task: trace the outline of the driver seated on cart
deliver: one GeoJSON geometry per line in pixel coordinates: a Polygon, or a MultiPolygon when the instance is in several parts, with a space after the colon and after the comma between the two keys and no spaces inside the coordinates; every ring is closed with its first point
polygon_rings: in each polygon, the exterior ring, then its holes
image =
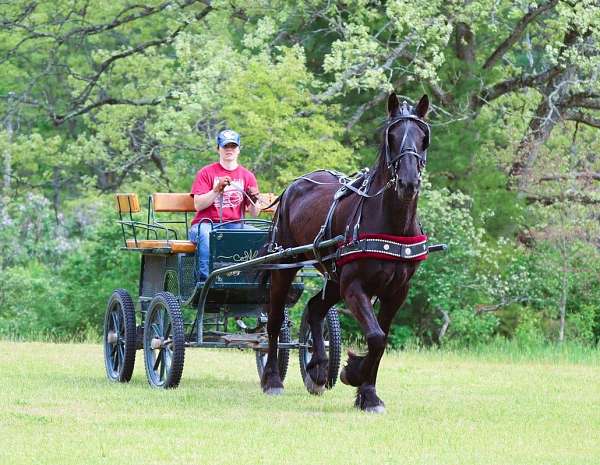
{"type": "Polygon", "coordinates": [[[244,219],[246,211],[254,218],[260,213],[261,209],[258,203],[259,190],[257,182],[253,173],[238,163],[238,159],[240,152],[240,135],[234,131],[228,129],[220,132],[217,137],[217,151],[219,155],[219,161],[205,166],[197,172],[190,194],[193,196],[196,213],[189,231],[189,240],[195,243],[197,247],[198,265],[197,281],[205,281],[208,274],[209,248],[209,235],[214,223],[227,223],[220,227],[228,229],[240,229],[245,228],[243,222],[227,222],[244,219]]]}

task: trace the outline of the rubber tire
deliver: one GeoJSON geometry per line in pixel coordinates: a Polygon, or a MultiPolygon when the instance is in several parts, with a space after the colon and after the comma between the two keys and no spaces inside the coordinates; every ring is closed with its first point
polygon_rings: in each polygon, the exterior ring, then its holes
{"type": "MultiPolygon", "coordinates": [[[[326,384],[327,389],[333,388],[337,380],[341,362],[342,351],[341,342],[341,328],[338,313],[336,308],[332,306],[329,310],[324,320],[324,324],[329,340],[328,356],[329,360],[328,374],[326,384]]],[[[307,308],[305,308],[302,317],[299,333],[299,343],[304,345],[311,336],[310,328],[307,320],[308,316],[307,308]]],[[[303,381],[307,375],[306,366],[310,360],[309,355],[312,357],[306,348],[299,347],[299,358],[300,370],[303,381]]]]}
{"type": "Polygon", "coordinates": [[[158,292],[149,305],[145,320],[144,331],[144,360],[146,371],[147,380],[153,388],[164,389],[176,388],[180,382],[183,370],[185,355],[185,338],[183,318],[179,302],[175,296],[169,292],[158,292]],[[154,331],[151,325],[156,313],[163,308],[166,309],[167,315],[171,323],[171,329],[170,334],[172,338],[171,349],[171,366],[165,369],[164,379],[161,379],[160,370],[157,376],[154,366],[156,359],[154,349],[151,348],[151,342],[154,331]]]}
{"type": "Polygon", "coordinates": [[[106,373],[109,380],[115,382],[129,382],[132,376],[135,363],[136,343],[136,330],[135,309],[133,301],[131,297],[125,289],[118,289],[113,292],[108,301],[106,313],[105,314],[103,335],[104,357],[106,373]],[[108,333],[114,324],[114,320],[111,319],[111,315],[120,310],[123,328],[120,332],[118,344],[122,344],[121,358],[116,367],[111,355],[114,346],[108,343],[108,333]]]}
{"type": "MultiPolygon", "coordinates": [[[[280,377],[282,382],[284,381],[287,374],[289,363],[290,353],[290,349],[278,349],[278,365],[280,377]]],[[[278,341],[282,343],[291,343],[291,329],[290,331],[288,312],[286,308],[284,315],[284,321],[279,336],[278,341]]],[[[267,353],[259,350],[255,350],[256,365],[259,379],[262,380],[263,371],[266,363],[267,353]]]]}

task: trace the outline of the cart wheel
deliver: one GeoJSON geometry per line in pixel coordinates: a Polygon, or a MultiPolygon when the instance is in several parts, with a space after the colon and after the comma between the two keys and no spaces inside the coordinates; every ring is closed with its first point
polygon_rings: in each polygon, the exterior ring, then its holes
{"type": "MultiPolygon", "coordinates": [[[[284,381],[287,373],[289,363],[290,349],[278,349],[278,364],[281,381],[284,381]]],[[[291,333],[289,324],[288,312],[286,308],[284,315],[284,320],[278,340],[281,343],[291,343],[291,333]]],[[[260,350],[255,350],[256,361],[256,365],[259,377],[261,380],[267,359],[267,353],[260,350]]]]}
{"type": "Polygon", "coordinates": [[[117,382],[129,382],[132,376],[135,362],[136,342],[136,326],[134,304],[129,294],[124,289],[117,289],[112,294],[108,302],[104,320],[104,357],[107,376],[109,380],[117,382]]]}
{"type": "Polygon", "coordinates": [[[159,292],[150,303],[145,319],[144,336],[144,359],[147,378],[150,385],[156,388],[176,388],[180,381],[183,369],[185,350],[185,338],[182,312],[178,301],[170,292],[159,292]]]}
{"type": "MultiPolygon", "coordinates": [[[[327,381],[325,386],[329,389],[333,388],[336,382],[341,362],[341,330],[338,313],[336,308],[332,306],[327,313],[323,327],[323,334],[325,342],[329,342],[328,352],[329,364],[327,381]]],[[[310,327],[307,320],[308,314],[306,307],[302,316],[299,332],[299,343],[312,345],[312,336],[310,327]]],[[[299,347],[299,356],[300,368],[302,379],[305,379],[307,374],[306,368],[312,357],[312,349],[308,349],[304,347],[299,347]]]]}

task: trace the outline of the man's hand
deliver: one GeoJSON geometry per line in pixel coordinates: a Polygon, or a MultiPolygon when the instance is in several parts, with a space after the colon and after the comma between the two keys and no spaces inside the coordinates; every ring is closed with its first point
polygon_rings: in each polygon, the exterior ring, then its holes
{"type": "Polygon", "coordinates": [[[220,193],[224,191],[225,187],[229,186],[231,183],[231,179],[228,175],[224,177],[220,178],[219,179],[218,183],[214,186],[213,191],[217,193],[220,193]]]}
{"type": "Polygon", "coordinates": [[[251,201],[256,204],[259,198],[259,192],[258,188],[254,186],[251,186],[247,188],[246,193],[251,201]]]}

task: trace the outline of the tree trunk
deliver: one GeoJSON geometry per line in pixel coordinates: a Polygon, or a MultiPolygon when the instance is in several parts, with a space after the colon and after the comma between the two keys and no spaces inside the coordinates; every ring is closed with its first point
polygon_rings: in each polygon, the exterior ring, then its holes
{"type": "Polygon", "coordinates": [[[438,334],[438,340],[440,345],[442,344],[442,340],[444,337],[451,322],[451,319],[448,313],[444,310],[440,308],[441,309],[437,309],[442,313],[443,319],[443,324],[438,334]]]}
{"type": "MultiPolygon", "coordinates": [[[[11,186],[12,166],[12,156],[11,151],[8,147],[3,154],[3,174],[2,187],[0,191],[0,209],[3,208],[4,203],[8,201],[11,186]]],[[[11,134],[9,131],[9,141],[11,138],[11,134]]]]}
{"type": "Polygon", "coordinates": [[[548,97],[544,97],[542,102],[538,105],[534,117],[530,120],[528,131],[524,138],[520,142],[516,158],[510,170],[510,174],[512,181],[516,181],[516,187],[519,192],[525,192],[531,180],[531,174],[532,168],[538,156],[541,147],[549,137],[552,130],[558,121],[559,117],[556,107],[551,107],[548,97]]]}
{"type": "Polygon", "coordinates": [[[469,27],[466,23],[460,22],[456,24],[455,31],[455,51],[457,58],[469,64],[470,65],[474,63],[475,59],[475,46],[474,35],[469,27]]]}
{"type": "Polygon", "coordinates": [[[568,258],[566,255],[566,250],[563,249],[564,256],[563,257],[562,280],[562,284],[561,295],[559,305],[559,316],[560,320],[559,333],[559,341],[561,344],[564,340],[565,330],[566,312],[566,308],[568,292],[568,258]]]}
{"type": "MultiPolygon", "coordinates": [[[[3,174],[2,185],[0,191],[0,210],[2,209],[4,204],[8,202],[10,195],[12,168],[12,154],[10,149],[8,146],[3,154],[3,174]]],[[[4,125],[8,138],[8,143],[12,142],[14,133],[13,120],[12,100],[10,98],[8,103],[9,103],[8,115],[6,116],[4,125]]]]}

